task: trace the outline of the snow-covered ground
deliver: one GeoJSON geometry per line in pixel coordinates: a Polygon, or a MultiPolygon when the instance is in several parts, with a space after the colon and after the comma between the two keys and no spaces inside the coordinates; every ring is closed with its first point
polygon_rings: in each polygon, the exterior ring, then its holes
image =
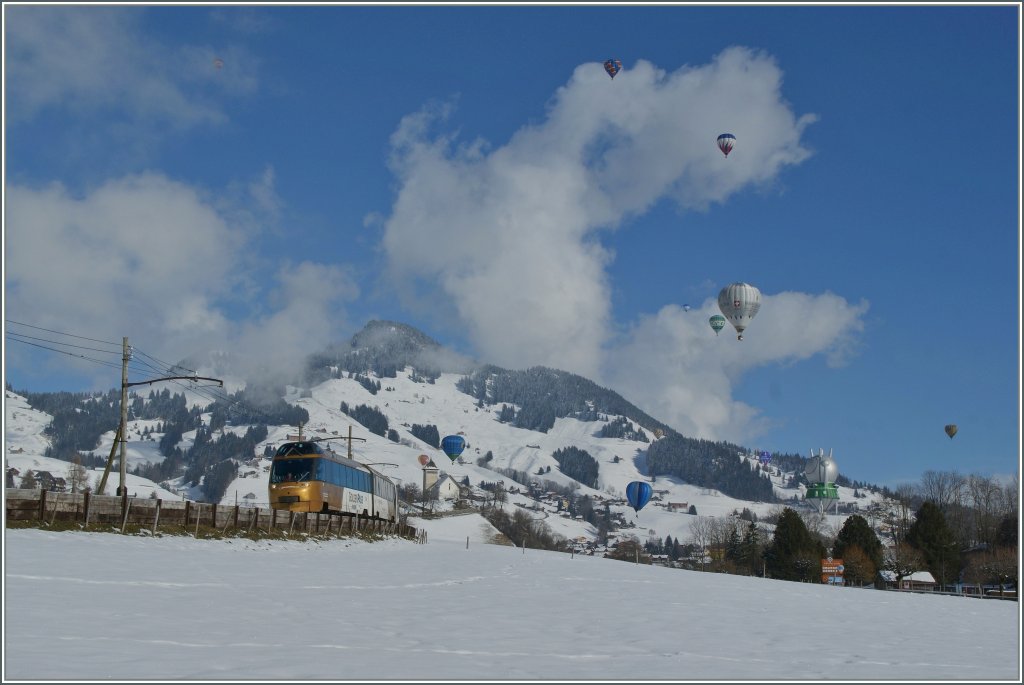
{"type": "Polygon", "coordinates": [[[36,530],[5,530],[4,680],[314,680],[527,680],[956,681],[1020,682],[1020,618],[1018,602],[834,587],[674,569],[482,543],[483,520],[474,515],[427,521],[428,544],[396,539],[371,543],[355,540],[255,542],[36,530]]]}

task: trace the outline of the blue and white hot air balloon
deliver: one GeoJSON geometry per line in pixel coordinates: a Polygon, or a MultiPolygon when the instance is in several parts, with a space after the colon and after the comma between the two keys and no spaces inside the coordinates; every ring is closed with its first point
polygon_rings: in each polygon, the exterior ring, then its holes
{"type": "Polygon", "coordinates": [[[731,133],[723,133],[717,137],[717,144],[719,148],[727,158],[734,146],[737,138],[731,133]]]}

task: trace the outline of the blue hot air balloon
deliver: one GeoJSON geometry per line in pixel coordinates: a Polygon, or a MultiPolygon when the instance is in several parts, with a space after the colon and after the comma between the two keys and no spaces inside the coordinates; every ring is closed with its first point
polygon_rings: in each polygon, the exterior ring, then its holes
{"type": "Polygon", "coordinates": [[[449,435],[442,439],[441,446],[445,454],[454,462],[461,454],[465,447],[465,441],[463,437],[459,435],[449,435]]]}
{"type": "Polygon", "coordinates": [[[762,465],[767,466],[771,461],[771,454],[767,451],[761,451],[759,455],[759,460],[762,465]]]}
{"type": "Polygon", "coordinates": [[[652,493],[652,488],[649,483],[641,481],[633,481],[628,484],[626,490],[627,500],[637,513],[647,504],[651,497],[652,493]]]}

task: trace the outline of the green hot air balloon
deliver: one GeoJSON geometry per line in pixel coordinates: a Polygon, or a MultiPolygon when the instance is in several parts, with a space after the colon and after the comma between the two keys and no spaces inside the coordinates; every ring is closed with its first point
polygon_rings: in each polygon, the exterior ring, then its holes
{"type": "Polygon", "coordinates": [[[709,323],[712,328],[715,331],[716,337],[725,325],[727,321],[725,317],[721,315],[717,314],[709,317],[709,323]]]}

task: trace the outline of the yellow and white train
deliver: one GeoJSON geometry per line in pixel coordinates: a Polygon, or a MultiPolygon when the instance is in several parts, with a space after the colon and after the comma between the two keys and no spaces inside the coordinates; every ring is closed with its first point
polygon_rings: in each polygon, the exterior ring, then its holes
{"type": "Polygon", "coordinates": [[[398,490],[394,482],[373,468],[324,449],[317,441],[284,442],[277,450],[272,461],[269,484],[269,502],[273,509],[301,512],[316,512],[346,514],[397,522],[399,517],[398,502],[398,490]]]}

